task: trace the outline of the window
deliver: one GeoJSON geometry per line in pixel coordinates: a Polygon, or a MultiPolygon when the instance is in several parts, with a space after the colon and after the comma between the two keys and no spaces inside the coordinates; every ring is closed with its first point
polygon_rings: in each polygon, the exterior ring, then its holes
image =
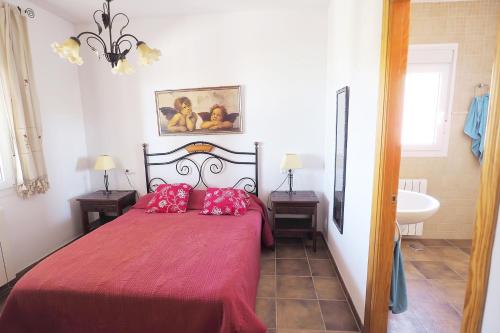
{"type": "Polygon", "coordinates": [[[402,136],[402,156],[419,157],[438,157],[447,155],[450,125],[450,119],[457,51],[457,44],[430,44],[426,45],[410,45],[408,59],[408,65],[405,83],[402,136]]]}
{"type": "Polygon", "coordinates": [[[5,105],[1,91],[1,84],[0,87],[0,190],[8,188],[13,187],[14,182],[13,161],[12,152],[11,139],[9,134],[10,132],[7,119],[7,115],[5,105]]]}

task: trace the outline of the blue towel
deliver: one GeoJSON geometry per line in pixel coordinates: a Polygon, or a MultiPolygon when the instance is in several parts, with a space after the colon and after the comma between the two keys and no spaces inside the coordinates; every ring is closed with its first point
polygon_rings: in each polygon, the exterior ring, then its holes
{"type": "Polygon", "coordinates": [[[482,96],[475,97],[472,102],[469,109],[465,124],[464,131],[472,140],[472,144],[471,148],[474,155],[482,162],[483,157],[485,136],[488,112],[489,98],[489,94],[486,94],[482,96]]]}
{"type": "Polygon", "coordinates": [[[390,301],[390,308],[393,314],[398,314],[403,312],[407,310],[407,304],[408,306],[406,283],[404,269],[402,252],[401,251],[401,240],[399,240],[395,243],[394,252],[393,267],[391,284],[390,301]]]}

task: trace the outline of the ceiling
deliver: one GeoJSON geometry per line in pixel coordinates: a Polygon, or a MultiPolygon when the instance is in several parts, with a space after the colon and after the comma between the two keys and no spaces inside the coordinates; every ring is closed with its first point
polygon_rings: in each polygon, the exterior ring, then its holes
{"type": "MultiPolygon", "coordinates": [[[[304,9],[306,8],[327,9],[329,0],[145,0],[141,1],[135,0],[113,0],[111,3],[111,9],[112,13],[122,12],[126,13],[129,17],[158,17],[170,15],[180,15],[251,10],[262,9],[270,9],[291,8],[304,9]]],[[[92,15],[95,10],[102,8],[103,0],[31,0],[31,2],[73,23],[87,23],[92,21],[92,15]]]]}

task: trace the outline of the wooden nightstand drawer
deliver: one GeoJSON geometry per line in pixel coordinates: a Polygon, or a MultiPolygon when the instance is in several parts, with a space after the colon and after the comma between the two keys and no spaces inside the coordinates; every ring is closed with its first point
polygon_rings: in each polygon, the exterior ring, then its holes
{"type": "Polygon", "coordinates": [[[101,225],[106,223],[123,213],[126,208],[134,204],[136,200],[136,191],[113,191],[107,194],[100,191],[97,192],[86,194],[75,199],[79,201],[82,215],[82,223],[85,234],[101,225]],[[99,213],[99,219],[95,221],[91,222],[90,223],[88,213],[92,212],[99,213]],[[105,213],[113,213],[113,216],[106,215],[105,213]]]}
{"type": "Polygon", "coordinates": [[[315,211],[316,207],[315,205],[313,206],[297,206],[281,205],[277,204],[275,210],[277,214],[298,214],[313,215],[315,211]]]}
{"type": "Polygon", "coordinates": [[[110,204],[90,204],[82,203],[81,205],[81,209],[83,210],[95,212],[116,212],[117,208],[117,205],[112,203],[110,204]]]}
{"type": "Polygon", "coordinates": [[[319,200],[315,193],[311,191],[299,191],[291,193],[290,192],[271,192],[270,200],[272,204],[271,218],[273,230],[275,236],[303,236],[308,235],[312,236],[313,242],[313,248],[316,252],[317,216],[318,206],[319,200]],[[281,216],[279,214],[289,216],[281,216]],[[303,215],[307,216],[305,219],[303,215]]]}

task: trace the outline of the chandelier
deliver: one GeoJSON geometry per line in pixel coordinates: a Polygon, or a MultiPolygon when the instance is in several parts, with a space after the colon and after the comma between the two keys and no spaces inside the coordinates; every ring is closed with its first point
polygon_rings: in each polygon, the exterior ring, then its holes
{"type": "Polygon", "coordinates": [[[127,15],[120,12],[112,16],[110,6],[111,0],[106,0],[103,4],[103,9],[96,10],[93,15],[93,19],[97,26],[98,33],[90,32],[82,32],[75,37],[71,37],[62,43],[54,43],[51,45],[54,51],[62,58],[66,59],[71,63],[79,65],[83,65],[83,60],[80,55],[81,38],[83,38],[92,51],[96,53],[99,59],[103,56],[111,65],[113,74],[130,74],[134,72],[133,68],[129,63],[126,58],[135,43],[138,53],[139,61],[140,65],[149,65],[158,60],[161,55],[160,50],[150,48],[145,42],[141,41],[133,35],[128,33],[124,33],[125,28],[128,26],[130,21],[127,15]],[[113,41],[113,29],[115,21],[120,16],[125,19],[125,23],[121,27],[118,38],[113,41]],[[100,36],[103,32],[103,27],[109,34],[109,44],[100,36]]]}

